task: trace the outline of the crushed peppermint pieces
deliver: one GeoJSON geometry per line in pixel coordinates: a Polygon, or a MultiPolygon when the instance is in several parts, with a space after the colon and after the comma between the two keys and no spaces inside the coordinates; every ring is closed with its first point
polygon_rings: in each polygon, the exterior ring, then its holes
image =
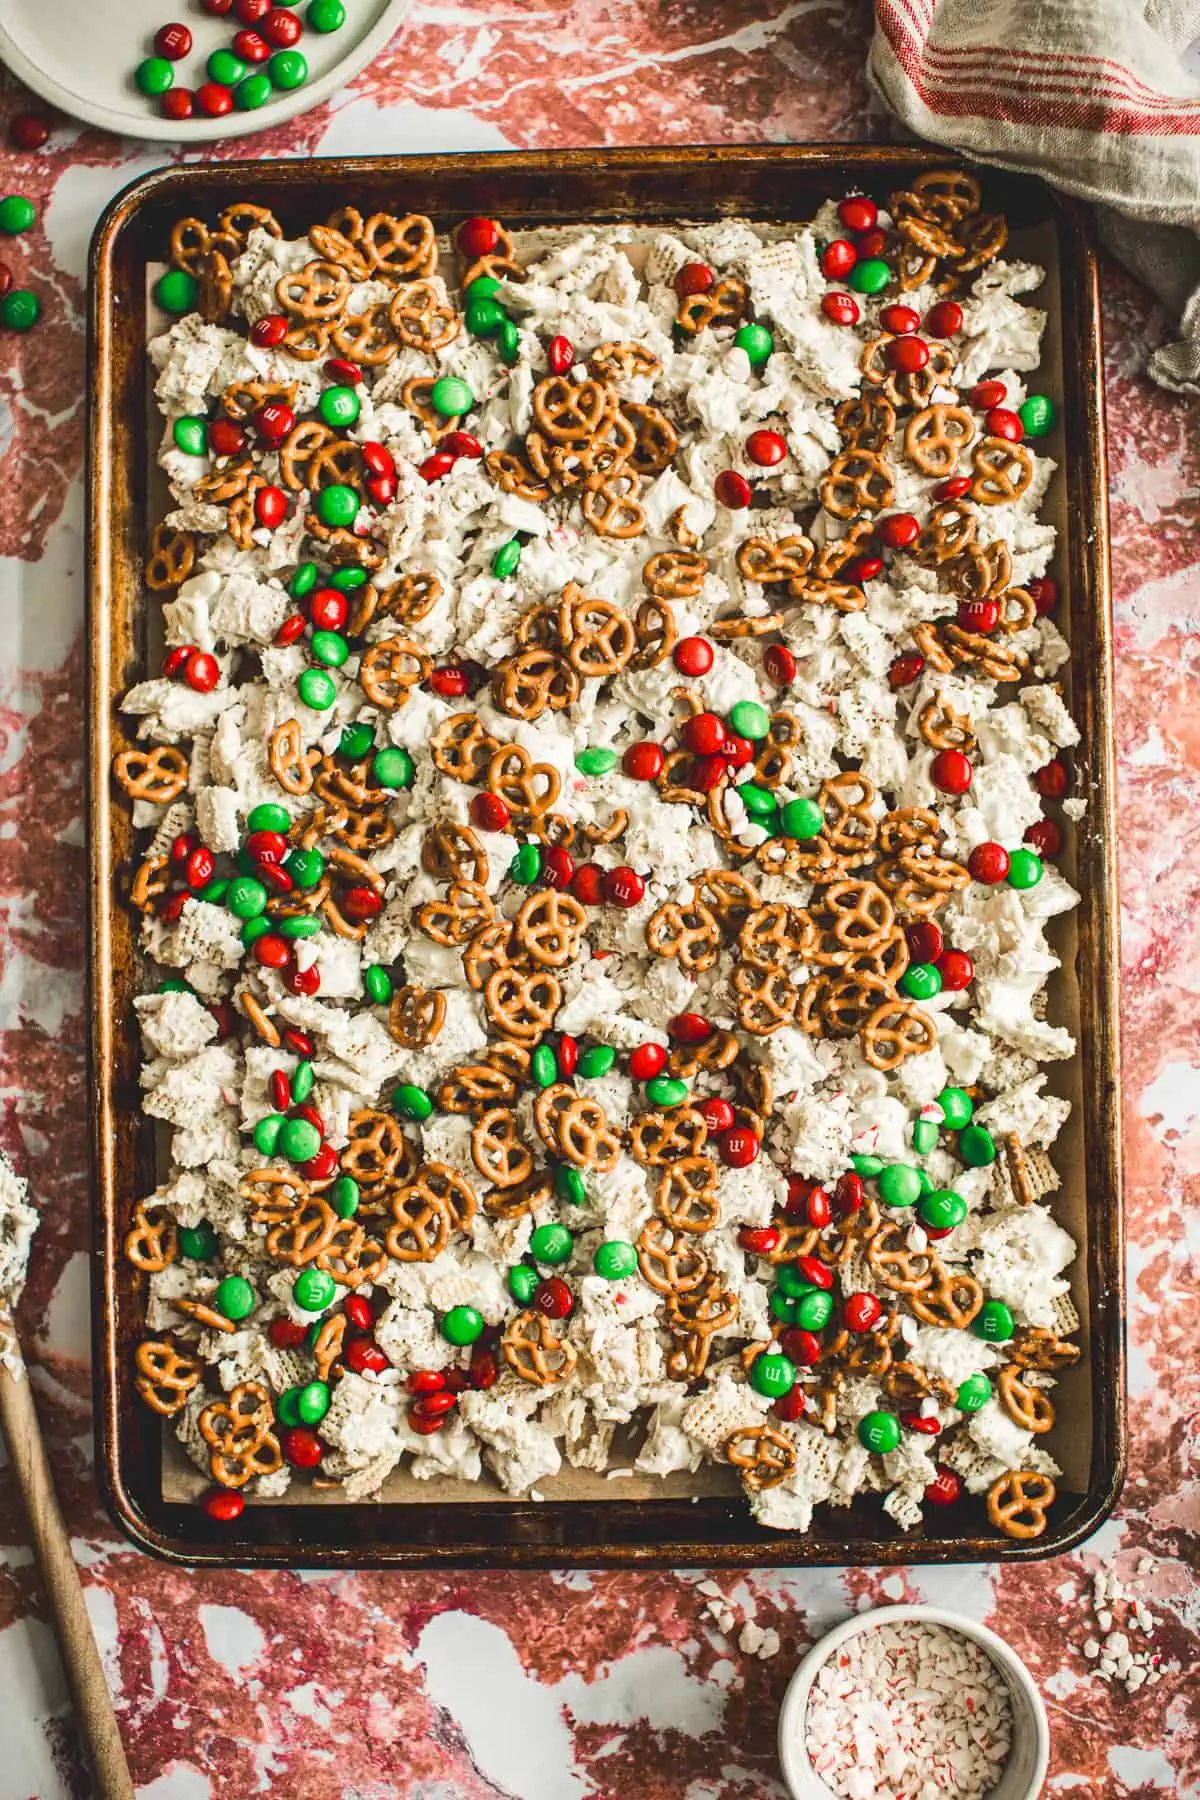
{"type": "MultiPolygon", "coordinates": [[[[1106,1681],[1123,1686],[1129,1695],[1158,1682],[1164,1672],[1161,1653],[1153,1648],[1139,1648],[1131,1632],[1147,1636],[1156,1629],[1157,1620],[1141,1594],[1141,1582],[1135,1578],[1126,1585],[1110,1567],[1094,1572],[1089,1594],[1089,1606],[1099,1637],[1091,1632],[1079,1647],[1083,1655],[1106,1681]]],[[[1137,1578],[1154,1572],[1154,1559],[1145,1556],[1137,1562],[1137,1578]]]]}
{"type": "Polygon", "coordinates": [[[781,1647],[781,1638],[774,1628],[760,1626],[754,1618],[735,1608],[729,1601],[715,1581],[706,1578],[697,1584],[697,1591],[705,1596],[704,1613],[724,1636],[735,1643],[744,1655],[765,1661],[777,1655],[781,1647]]]}
{"type": "Polygon", "coordinates": [[[936,1624],[907,1622],[864,1630],[847,1640],[821,1667],[810,1694],[805,1721],[806,1749],[816,1772],[836,1794],[848,1800],[979,1800],[999,1782],[1012,1743],[1013,1709],[1002,1676],[986,1653],[964,1635],[936,1624]]]}

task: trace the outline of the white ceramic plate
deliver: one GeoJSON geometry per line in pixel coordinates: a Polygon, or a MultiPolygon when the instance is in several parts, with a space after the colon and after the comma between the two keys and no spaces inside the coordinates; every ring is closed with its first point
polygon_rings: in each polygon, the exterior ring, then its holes
{"type": "MultiPolygon", "coordinates": [[[[194,0],[2,0],[0,7],[0,60],[32,90],[66,113],[120,135],[175,144],[184,147],[266,130],[320,103],[350,79],[382,49],[410,9],[411,0],[345,0],[347,20],[338,32],[321,34],[306,29],[297,46],[308,60],[309,78],[301,88],[279,92],[256,111],[170,122],[160,117],[156,100],[145,98],[133,84],[133,70],[151,53],[154,33],[169,20],[188,25],[194,44],[188,56],[175,64],[176,84],[195,90],[206,78],[203,65],[214,50],[229,46],[240,24],[233,15],[211,19],[194,0]]],[[[303,22],[304,3],[293,8],[303,22]]]]}

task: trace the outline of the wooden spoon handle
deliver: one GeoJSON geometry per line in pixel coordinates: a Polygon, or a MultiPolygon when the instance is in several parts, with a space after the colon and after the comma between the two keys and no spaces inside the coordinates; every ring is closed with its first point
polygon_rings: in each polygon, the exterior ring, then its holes
{"type": "Polygon", "coordinates": [[[0,1365],[0,1417],[10,1460],[22,1493],[38,1567],[50,1603],[63,1664],[80,1731],[91,1760],[100,1800],[134,1800],[134,1791],[106,1679],[54,1485],[27,1374],[18,1380],[0,1365]]]}

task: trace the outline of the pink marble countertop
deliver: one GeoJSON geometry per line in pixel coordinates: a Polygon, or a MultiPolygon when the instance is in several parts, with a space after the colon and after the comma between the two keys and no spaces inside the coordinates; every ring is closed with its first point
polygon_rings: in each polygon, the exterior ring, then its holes
{"type": "MultiPolygon", "coordinates": [[[[946,1602],[994,1625],[1031,1665],[1049,1705],[1053,1747],[1048,1794],[1091,1797],[1200,1796],[1200,1734],[1182,1673],[1200,1652],[1200,1397],[1186,1209],[1200,1186],[1200,706],[1200,409],[1155,390],[1140,371],[1167,323],[1132,280],[1108,263],[1103,278],[1117,631],[1129,1276],[1131,1466],[1120,1509],[1080,1553],[1026,1568],[726,1573],[717,1578],[734,1607],[781,1633],[783,1652],[769,1663],[746,1657],[705,1619],[695,1572],[515,1576],[187,1573],[153,1564],[119,1540],[99,1505],[91,1475],[83,988],[84,850],[81,818],[85,249],[98,212],[117,189],[171,154],[63,126],[37,155],[0,150],[0,192],[25,191],[40,203],[37,228],[2,249],[15,277],[44,296],[45,319],[31,335],[0,334],[0,1139],[31,1179],[44,1216],[21,1314],[59,1484],[141,1800],[246,1800],[257,1792],[310,1800],[752,1800],[783,1795],[773,1746],[777,1707],[800,1648],[850,1609],[891,1598],[946,1602]],[[1083,1604],[1094,1569],[1109,1562],[1126,1575],[1145,1559],[1165,1677],[1133,1699],[1099,1679],[1080,1649],[1093,1624],[1083,1604]]],[[[831,0],[570,0],[443,0],[422,6],[378,61],[328,107],[244,144],[249,155],[887,137],[862,80],[870,8],[831,0]]],[[[0,1800],[77,1800],[88,1793],[13,1483],[0,1472],[0,1800]]],[[[29,102],[10,88],[0,96],[2,122],[29,102]]]]}

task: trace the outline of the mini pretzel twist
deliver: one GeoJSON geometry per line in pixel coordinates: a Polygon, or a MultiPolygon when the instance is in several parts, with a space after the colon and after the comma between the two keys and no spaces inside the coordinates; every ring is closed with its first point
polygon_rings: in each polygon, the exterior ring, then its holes
{"type": "Polygon", "coordinates": [[[202,1409],[198,1421],[199,1433],[210,1449],[210,1473],[220,1485],[235,1489],[243,1488],[250,1480],[275,1473],[282,1465],[283,1458],[278,1439],[272,1429],[274,1418],[269,1392],[261,1383],[247,1381],[234,1386],[227,1401],[217,1401],[202,1409]]]}
{"type": "Polygon", "coordinates": [[[199,1384],[203,1375],[203,1368],[199,1360],[181,1352],[168,1340],[145,1339],[139,1344],[135,1352],[135,1387],[147,1404],[162,1416],[172,1416],[181,1410],[190,1394],[199,1384]]]}
{"type": "Polygon", "coordinates": [[[540,1313],[528,1311],[520,1314],[508,1325],[501,1340],[501,1349],[506,1364],[521,1380],[536,1386],[550,1386],[567,1379],[575,1369],[577,1357],[574,1347],[555,1333],[552,1321],[540,1313]]]}
{"type": "Polygon", "coordinates": [[[534,1045],[550,1026],[562,1000],[562,987],[553,975],[540,969],[529,974],[514,968],[501,968],[489,978],[484,988],[485,1007],[497,1030],[521,1044],[534,1045]]]}
{"type": "Polygon", "coordinates": [[[172,528],[164,522],[156,526],[150,539],[150,552],[145,563],[144,574],[147,586],[158,592],[180,586],[189,577],[195,562],[197,540],[193,532],[172,528]]]}
{"type": "Polygon", "coordinates": [[[737,323],[743,317],[748,305],[749,292],[745,283],[737,278],[725,277],[706,292],[688,295],[677,310],[675,324],[689,336],[696,336],[707,327],[737,323]]]}
{"type": "Polygon", "coordinates": [[[188,784],[188,763],[182,752],[173,746],[159,745],[149,751],[131,750],[118,754],[113,765],[115,778],[131,800],[146,800],[157,805],[165,805],[178,798],[188,784]]]}
{"type": "Polygon", "coordinates": [[[983,505],[992,506],[1009,502],[1022,496],[1032,484],[1033,462],[1031,453],[1025,445],[996,437],[986,437],[972,450],[972,462],[975,472],[970,491],[972,498],[983,505]]]}
{"type": "Polygon", "coordinates": [[[724,1448],[727,1460],[738,1469],[745,1486],[754,1492],[778,1486],[795,1471],[797,1452],[793,1440],[774,1426],[764,1425],[740,1428],[727,1439],[724,1448]]]}
{"type": "Polygon", "coordinates": [[[688,907],[669,902],[659,906],[645,925],[645,940],[650,951],[664,958],[677,960],[681,969],[696,976],[714,967],[718,959],[721,941],[720,929],[714,916],[700,902],[688,907]]]}
{"type": "Polygon", "coordinates": [[[910,461],[923,473],[934,478],[943,479],[953,474],[957,468],[959,452],[970,443],[975,434],[975,422],[972,414],[965,408],[946,403],[937,403],[926,407],[912,416],[905,427],[904,446],[910,461]]]}
{"type": "Polygon", "coordinates": [[[1041,1536],[1046,1527],[1048,1510],[1057,1496],[1056,1484],[1046,1475],[1030,1471],[1009,1471],[989,1487],[987,1498],[988,1517],[992,1524],[1012,1539],[1027,1540],[1041,1536]]]}
{"type": "Polygon", "coordinates": [[[440,990],[406,985],[395,990],[392,995],[387,1026],[389,1035],[406,1049],[417,1050],[428,1048],[439,1036],[445,1023],[447,1008],[446,994],[440,990]]]}
{"type": "Polygon", "coordinates": [[[472,1133],[472,1157],[479,1172],[496,1187],[504,1188],[515,1187],[526,1181],[533,1171],[533,1157],[521,1141],[516,1115],[510,1108],[494,1107],[483,1113],[474,1126],[472,1133]]]}
{"type": "Polygon", "coordinates": [[[1035,1435],[1045,1434],[1053,1428],[1056,1418],[1056,1409],[1050,1397],[1044,1390],[1023,1380],[1021,1371],[1017,1365],[1009,1363],[1000,1368],[997,1384],[1002,1403],[1014,1422],[1035,1435]]]}
{"type": "Polygon", "coordinates": [[[429,678],[432,668],[431,659],[414,643],[398,638],[389,638],[373,644],[365,653],[359,667],[359,683],[368,699],[385,711],[394,711],[405,705],[414,689],[429,678]]]}
{"type": "Polygon", "coordinates": [[[908,1057],[923,1054],[934,1048],[938,1040],[934,1022],[912,1002],[893,999],[880,1004],[864,1023],[860,1032],[860,1043],[864,1057],[872,1066],[884,1072],[892,1070],[908,1057]]]}
{"type": "Polygon", "coordinates": [[[177,1229],[174,1217],[163,1208],[141,1200],[135,1208],[132,1227],[125,1237],[124,1247],[126,1258],[133,1266],[146,1273],[159,1273],[176,1260],[178,1251],[177,1229]]]}
{"type": "Polygon", "coordinates": [[[694,1108],[685,1106],[666,1112],[653,1111],[641,1114],[633,1123],[630,1133],[630,1151],[634,1159],[645,1166],[666,1166],[679,1159],[698,1155],[707,1141],[708,1131],[702,1114],[694,1108]]]}
{"type": "Polygon", "coordinates": [[[834,458],[819,485],[821,504],[832,517],[851,519],[864,512],[875,512],[892,505],[895,497],[894,483],[890,467],[880,454],[858,449],[842,451],[834,458]]]}

